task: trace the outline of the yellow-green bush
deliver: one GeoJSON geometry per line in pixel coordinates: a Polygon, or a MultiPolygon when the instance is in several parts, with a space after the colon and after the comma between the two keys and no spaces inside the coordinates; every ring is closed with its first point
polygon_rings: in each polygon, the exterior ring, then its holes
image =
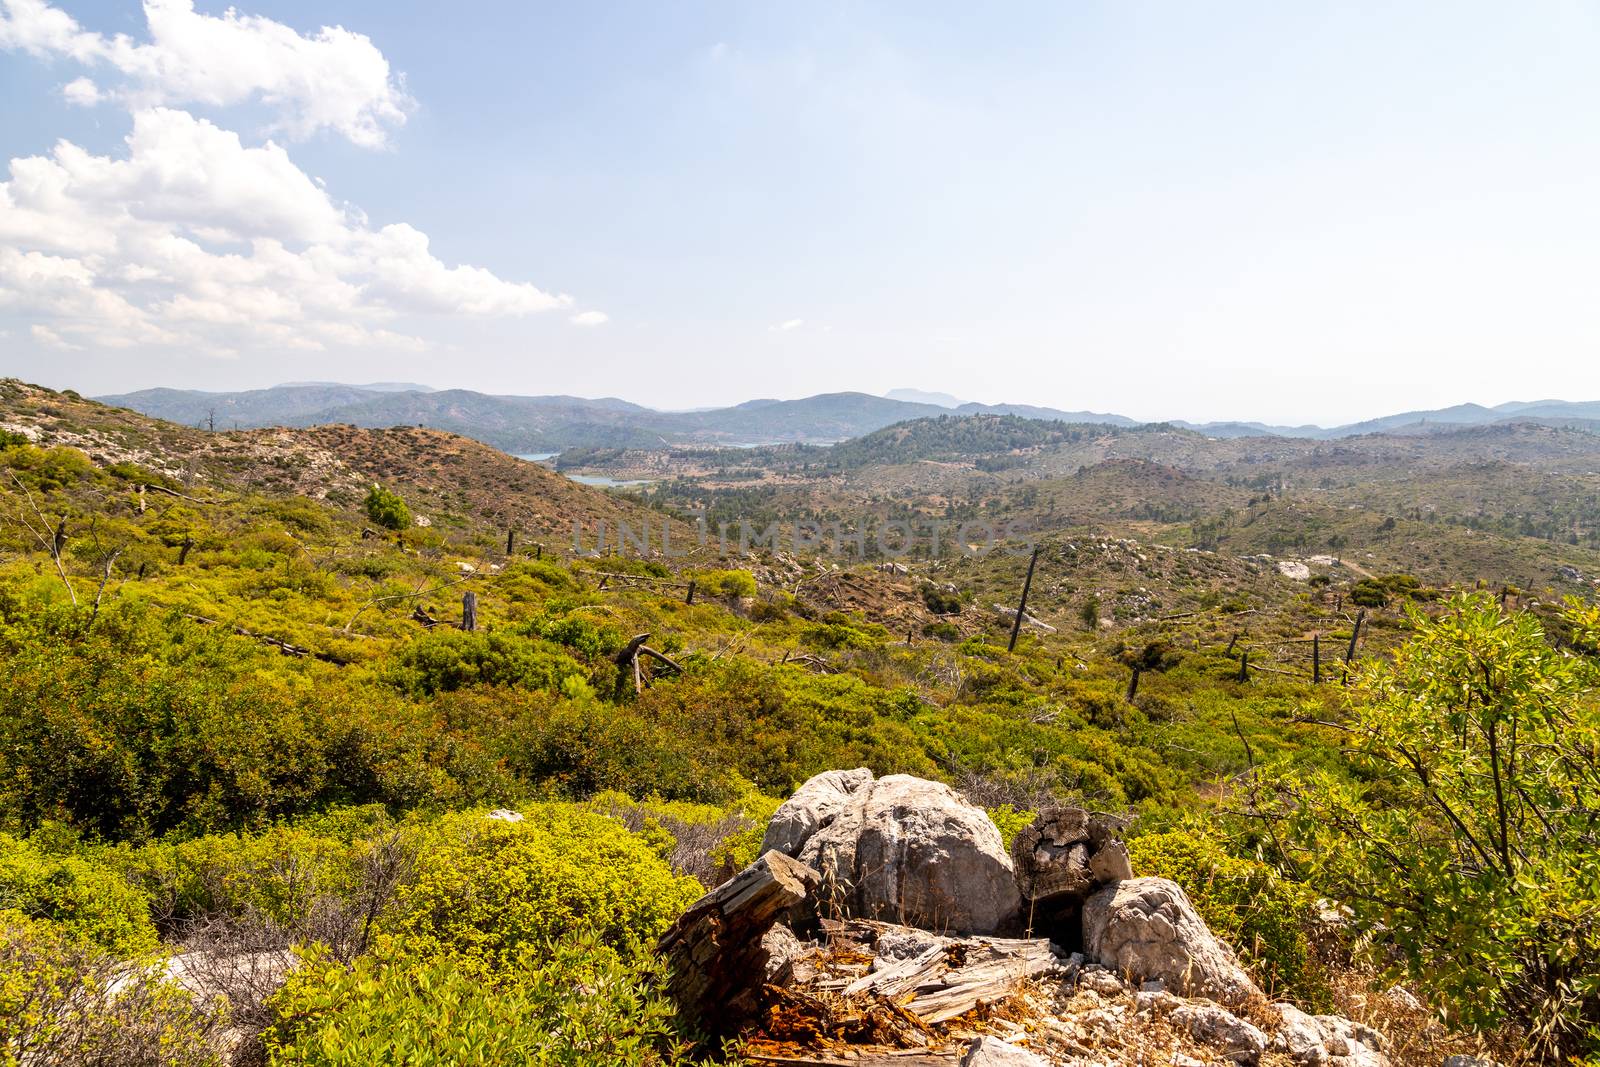
{"type": "Polygon", "coordinates": [[[311,960],[293,973],[274,1001],[279,1020],[265,1038],[271,1067],[370,1067],[379,1063],[415,1067],[498,1067],[505,1064],[572,1067],[644,1067],[676,1061],[680,1053],[672,1038],[672,1008],[654,992],[648,975],[587,934],[560,939],[549,949],[526,945],[507,958],[500,982],[488,982],[473,968],[451,959],[386,960],[366,956],[350,969],[335,962],[311,960]]]}
{"type": "Polygon", "coordinates": [[[97,1067],[221,1067],[214,1038],[226,1020],[223,1012],[196,1004],[187,992],[165,979],[156,967],[127,969],[116,959],[67,935],[54,923],[31,919],[16,911],[0,910],[0,1067],[45,1064],[93,1064],[97,1067]]]}
{"type": "Polygon", "coordinates": [[[147,897],[112,871],[97,867],[77,857],[46,854],[19,839],[0,832],[0,909],[50,922],[61,935],[124,958],[148,953],[157,947],[158,937],[150,918],[147,897]]]}
{"type": "Polygon", "coordinates": [[[1318,977],[1306,931],[1313,900],[1309,889],[1283,878],[1264,863],[1229,855],[1213,840],[1185,830],[1143,835],[1127,842],[1135,874],[1167,878],[1181,885],[1210,929],[1236,948],[1269,993],[1289,995],[1308,1007],[1326,1003],[1328,992],[1318,977]]]}
{"type": "Polygon", "coordinates": [[[429,826],[419,851],[414,881],[401,888],[396,904],[381,924],[392,952],[411,958],[453,958],[468,973],[492,977],[514,969],[526,946],[549,945],[570,934],[591,932],[603,943],[632,956],[651,943],[703,889],[693,879],[676,876],[649,844],[614,820],[574,805],[552,804],[529,808],[522,823],[501,822],[473,812],[448,815],[429,826]]]}

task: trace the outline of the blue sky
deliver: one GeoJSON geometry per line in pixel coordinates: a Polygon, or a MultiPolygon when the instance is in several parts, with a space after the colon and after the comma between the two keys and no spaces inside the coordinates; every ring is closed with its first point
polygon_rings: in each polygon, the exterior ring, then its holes
{"type": "Polygon", "coordinates": [[[931,388],[970,398],[1170,417],[1336,422],[1413,406],[1600,394],[1600,7],[1589,5],[1012,4],[599,4],[245,3],[230,23],[221,5],[0,1],[0,149],[12,163],[0,220],[0,372],[93,393],[148,386],[253,387],[290,379],[405,380],[506,392],[611,395],[673,408],[846,389],[931,388]]]}

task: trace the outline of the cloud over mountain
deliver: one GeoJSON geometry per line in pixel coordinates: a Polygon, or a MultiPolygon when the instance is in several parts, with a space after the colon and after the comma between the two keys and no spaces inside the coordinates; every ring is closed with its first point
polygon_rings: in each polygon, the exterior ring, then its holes
{"type": "MultiPolygon", "coordinates": [[[[408,102],[383,55],[367,37],[334,27],[306,37],[279,23],[230,10],[219,18],[196,14],[188,0],[148,0],[149,43],[95,33],[41,0],[0,0],[0,48],[75,62],[115,75],[106,85],[79,77],[63,89],[69,99],[87,105],[109,100],[130,109],[132,125],[120,153],[100,155],[65,139],[44,154],[12,159],[0,192],[0,308],[29,320],[34,341],[60,348],[170,346],[227,355],[253,348],[322,349],[343,346],[425,347],[414,320],[421,316],[512,317],[572,307],[571,297],[502,278],[482,266],[446,264],[432,252],[428,235],[403,221],[377,226],[300,169],[277,140],[252,145],[232,130],[167,104],[192,102],[218,107],[257,101],[276,112],[275,128],[294,138],[329,129],[364,147],[381,147],[389,127],[403,123],[408,102]]],[[[605,321],[603,312],[587,310],[572,319],[581,326],[605,321]]]]}

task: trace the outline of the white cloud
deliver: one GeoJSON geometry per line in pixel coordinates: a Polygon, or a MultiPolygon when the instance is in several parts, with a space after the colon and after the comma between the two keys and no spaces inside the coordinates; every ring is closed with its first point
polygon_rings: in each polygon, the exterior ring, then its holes
{"type": "Polygon", "coordinates": [[[570,323],[581,326],[596,326],[604,324],[609,321],[609,315],[599,311],[590,310],[578,313],[570,317],[570,323]]]}
{"type": "Polygon", "coordinates": [[[259,100],[279,115],[271,130],[298,139],[328,128],[365,147],[382,147],[390,127],[404,123],[411,102],[384,55],[367,36],[336,27],[323,27],[315,35],[302,35],[282,23],[228,9],[220,18],[194,12],[192,0],[145,0],[144,9],[150,40],[142,43],[122,34],[108,36],[84,29],[71,16],[41,0],[0,0],[0,49],[19,50],[43,58],[64,58],[107,73],[112,84],[103,87],[85,76],[72,80],[62,90],[69,102],[86,106],[110,98],[138,110],[164,104],[196,104],[221,108],[259,100]]]}
{"type": "Polygon", "coordinates": [[[788,332],[799,328],[804,325],[804,320],[799,318],[793,318],[774,325],[768,328],[770,332],[788,332]]]}
{"type": "Polygon", "coordinates": [[[98,156],[64,140],[48,155],[11,160],[9,180],[0,183],[0,309],[41,320],[34,336],[43,342],[105,346],[178,345],[224,354],[260,348],[318,349],[349,344],[417,348],[423,342],[402,332],[395,320],[417,315],[514,316],[570,307],[572,298],[501,278],[482,267],[446,264],[431,252],[427,235],[406,224],[369,228],[363,215],[335,202],[274,143],[247,148],[237,135],[182,111],[154,107],[134,113],[125,157],[98,156]]]}
{"type": "Polygon", "coordinates": [[[46,326],[35,324],[30,329],[30,334],[38,342],[48,346],[66,350],[81,350],[82,346],[67,341],[53,330],[46,326]]]}
{"type": "Polygon", "coordinates": [[[62,86],[62,95],[68,102],[78,106],[92,106],[100,102],[103,97],[97,85],[90,79],[86,77],[80,77],[62,86]]]}

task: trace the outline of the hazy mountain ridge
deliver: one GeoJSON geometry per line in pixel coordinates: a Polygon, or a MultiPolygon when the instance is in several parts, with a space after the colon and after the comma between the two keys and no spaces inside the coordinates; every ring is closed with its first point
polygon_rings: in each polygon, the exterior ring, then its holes
{"type": "MultiPolygon", "coordinates": [[[[508,452],[556,451],[574,447],[645,448],[671,444],[732,444],[836,441],[861,436],[907,420],[944,415],[997,414],[1064,423],[1121,426],[1157,425],[1114,413],[1063,410],[1022,404],[943,403],[957,398],[896,389],[890,397],[843,391],[790,400],[756,399],[723,408],[665,412],[615,398],[497,395],[462,389],[437,390],[395,382],[358,386],[330,383],[300,383],[239,392],[208,392],[159,388],[101,397],[102,401],[186,425],[248,428],[346,423],[369,428],[419,424],[471,436],[508,452]],[[902,398],[914,394],[936,398],[940,402],[917,402],[902,398]]],[[[1411,434],[1524,421],[1591,429],[1600,424],[1600,401],[1512,401],[1492,407],[1468,403],[1440,409],[1408,411],[1335,427],[1288,426],[1249,421],[1199,423],[1174,419],[1168,425],[1217,438],[1268,437],[1331,440],[1371,433],[1411,434]]]]}

